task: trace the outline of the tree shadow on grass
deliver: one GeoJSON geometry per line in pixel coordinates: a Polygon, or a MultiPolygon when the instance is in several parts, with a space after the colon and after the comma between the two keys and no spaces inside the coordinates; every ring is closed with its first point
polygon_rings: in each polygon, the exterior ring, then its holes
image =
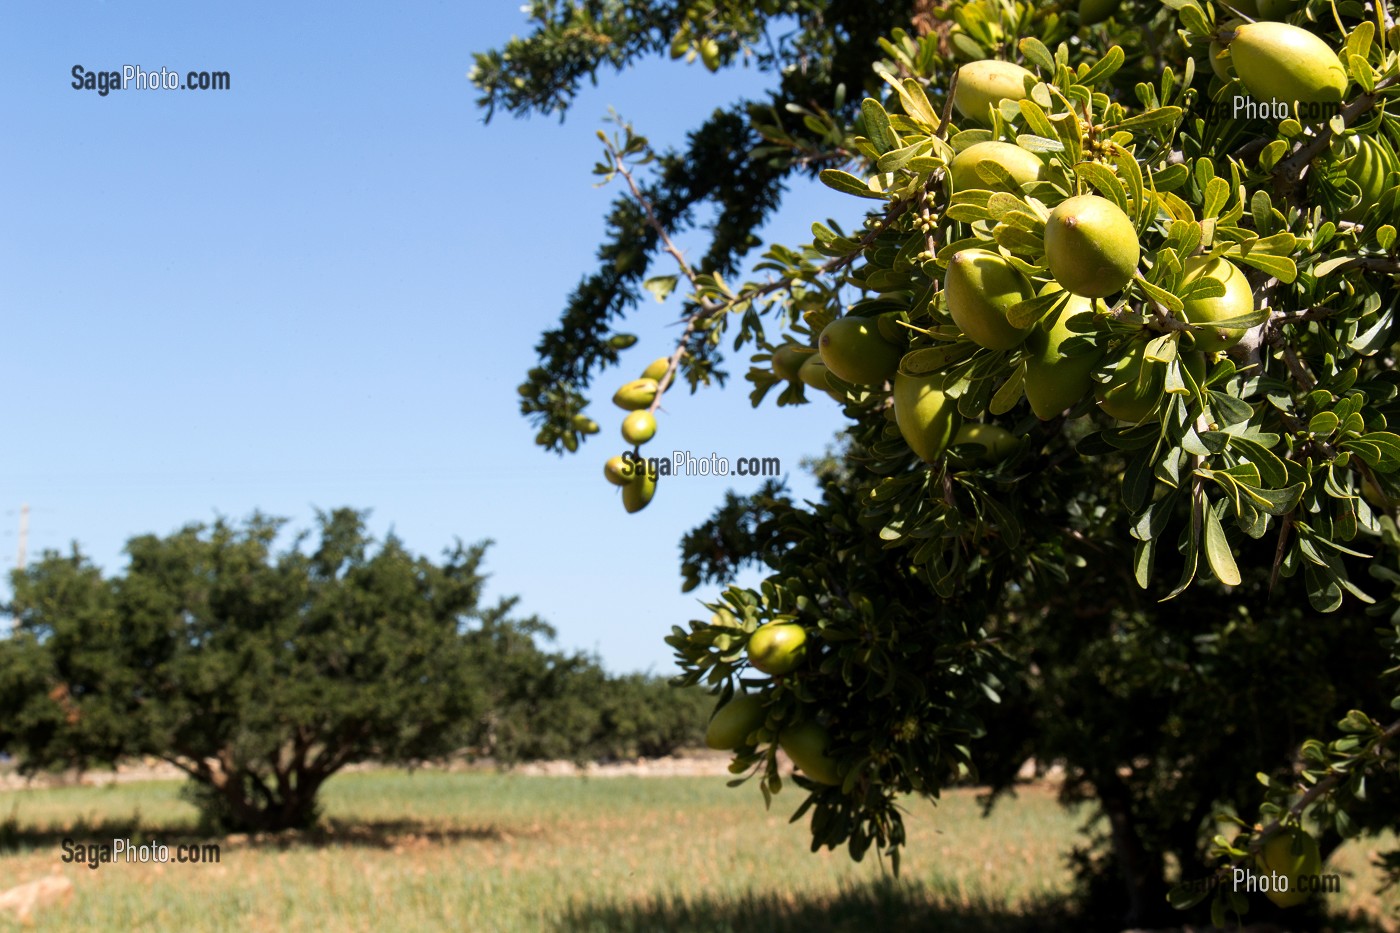
{"type": "MultiPolygon", "coordinates": [[[[1075,908],[1069,896],[1036,900],[1016,907],[984,899],[970,899],[953,890],[926,884],[884,880],[867,885],[843,888],[837,895],[804,897],[775,893],[753,893],[739,896],[690,899],[677,897],[645,902],[605,902],[585,904],[570,909],[553,927],[560,933],[867,933],[933,931],[937,933],[1121,933],[1122,923],[1090,919],[1075,908]]],[[[1288,933],[1305,930],[1324,930],[1336,933],[1376,933],[1393,928],[1368,915],[1356,911],[1313,918],[1301,925],[1257,923],[1234,929],[1243,933],[1288,933]]],[[[1206,933],[1212,926],[1187,923],[1182,914],[1182,926],[1173,926],[1154,933],[1206,933]]]]}
{"type": "Polygon", "coordinates": [[[866,885],[846,887],[833,896],[802,897],[777,893],[752,893],[734,897],[672,898],[640,903],[590,903],[571,908],[554,927],[562,933],[580,931],[603,933],[650,933],[656,931],[691,933],[870,933],[877,931],[938,931],[942,933],[1067,933],[1086,929],[1074,917],[1067,900],[1047,899],[1014,908],[1003,904],[973,899],[925,884],[884,880],[866,885]]]}
{"type": "Polygon", "coordinates": [[[92,820],[81,817],[65,825],[23,826],[13,817],[0,817],[0,855],[57,850],[68,840],[80,844],[110,844],[113,839],[130,840],[137,845],[152,841],[168,845],[219,843],[225,853],[242,848],[286,850],[296,848],[366,848],[390,851],[410,847],[451,844],[466,841],[504,842],[525,834],[514,828],[508,831],[494,825],[450,826],[407,819],[358,821],[323,819],[314,830],[251,834],[206,832],[186,823],[165,825],[142,821],[138,813],[131,818],[92,820]]]}

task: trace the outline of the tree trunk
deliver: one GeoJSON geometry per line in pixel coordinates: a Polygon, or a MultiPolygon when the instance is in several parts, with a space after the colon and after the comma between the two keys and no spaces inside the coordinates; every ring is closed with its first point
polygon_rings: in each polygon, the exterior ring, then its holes
{"type": "Polygon", "coordinates": [[[1131,791],[1120,777],[1115,774],[1096,780],[1095,786],[1100,801],[1109,820],[1114,853],[1124,888],[1126,910],[1123,920],[1125,927],[1139,927],[1164,923],[1172,919],[1165,914],[1170,908],[1165,898],[1167,888],[1164,877],[1164,861],[1161,853],[1149,851],[1141,840],[1133,813],[1131,791]]]}

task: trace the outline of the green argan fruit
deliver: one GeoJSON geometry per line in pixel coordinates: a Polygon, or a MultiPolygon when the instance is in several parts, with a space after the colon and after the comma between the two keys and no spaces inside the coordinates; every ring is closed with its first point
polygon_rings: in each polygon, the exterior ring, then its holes
{"type": "Polygon", "coordinates": [[[707,727],[705,740],[708,747],[718,750],[731,750],[745,744],[748,736],[760,728],[763,724],[765,717],[762,698],[759,694],[736,694],[714,713],[707,727]]]}
{"type": "Polygon", "coordinates": [[[895,421],[908,446],[926,462],[936,462],[944,452],[955,433],[960,421],[955,402],[934,386],[935,376],[910,376],[898,374],[894,378],[893,393],[895,421]]]}
{"type": "Polygon", "coordinates": [[[901,356],[900,350],[879,336],[876,322],[872,319],[852,316],[835,319],[822,330],[818,341],[821,358],[827,369],[846,382],[861,385],[875,385],[885,382],[898,367],[901,356]]]}
{"type": "Polygon", "coordinates": [[[1288,105],[1298,102],[1320,103],[1341,101],[1348,82],[1346,73],[1338,56],[1320,37],[1305,29],[1280,22],[1254,22],[1237,27],[1229,44],[1231,61],[1237,74],[1253,98],[1262,101],[1280,101],[1288,105]]]}
{"type": "Polygon", "coordinates": [[[1288,908],[1304,903],[1312,893],[1306,882],[1320,874],[1322,862],[1318,845],[1311,835],[1297,827],[1290,827],[1271,836],[1256,857],[1256,864],[1261,874],[1287,879],[1286,886],[1281,883],[1276,886],[1286,890],[1276,890],[1272,883],[1264,893],[1276,906],[1288,908]]]}
{"type": "Polygon", "coordinates": [[[973,144],[957,154],[948,166],[954,191],[981,189],[986,190],[1015,190],[1011,185],[997,185],[984,181],[975,170],[981,163],[993,163],[1003,168],[1017,185],[1025,184],[1045,177],[1045,164],[1033,154],[1013,144],[996,141],[986,141],[973,144]]]}
{"type": "Polygon", "coordinates": [[[577,414],[571,419],[573,427],[582,433],[591,435],[597,433],[599,429],[597,422],[582,414],[577,414]]]}
{"type": "Polygon", "coordinates": [[[1345,168],[1346,177],[1357,184],[1361,191],[1361,196],[1355,204],[1342,213],[1340,219],[1354,223],[1360,222],[1368,211],[1378,200],[1387,187],[1387,181],[1391,173],[1400,171],[1400,161],[1384,140],[1373,137],[1353,134],[1337,147],[1345,155],[1351,157],[1345,168]]]}
{"type": "Polygon", "coordinates": [[[963,333],[981,347],[996,350],[1007,350],[1019,345],[1025,338],[1030,328],[1014,328],[1007,320],[1006,314],[1012,307],[1033,295],[1032,284],[1001,255],[987,250],[974,248],[961,250],[950,261],[944,283],[949,312],[963,333]]]}
{"type": "Polygon", "coordinates": [[[828,756],[827,749],[830,744],[830,736],[827,730],[814,720],[806,720],[781,730],[778,743],[796,767],[808,778],[819,783],[833,786],[841,784],[837,762],[828,756]]]}
{"type": "Polygon", "coordinates": [[[1025,78],[1036,79],[1030,71],[1014,63],[997,60],[985,60],[967,63],[959,68],[953,101],[954,106],[963,117],[986,124],[990,123],[989,108],[995,108],[1002,99],[1020,100],[1029,97],[1025,87],[1025,78]]]}
{"type": "Polygon", "coordinates": [[[792,344],[787,344],[774,351],[771,360],[772,369],[775,374],[786,380],[791,381],[800,379],[799,372],[804,362],[816,352],[810,348],[792,344]]]}
{"type": "Polygon", "coordinates": [[[1074,294],[1091,298],[1105,297],[1122,289],[1133,277],[1140,255],[1140,246],[1136,230],[1127,215],[1114,203],[1096,195],[1081,195],[1064,201],[1052,211],[1046,225],[1044,241],[1049,268],[1056,281],[1066,290],[1074,294]]]}
{"type": "MultiPolygon", "coordinates": [[[[1208,324],[1248,315],[1255,310],[1252,291],[1243,271],[1224,258],[1208,259],[1202,255],[1187,260],[1184,265],[1186,284],[1206,277],[1222,282],[1226,290],[1224,296],[1192,299],[1184,302],[1183,317],[1192,324],[1208,324]]],[[[1245,328],[1232,329],[1217,328],[1195,332],[1195,349],[1205,352],[1218,352],[1233,346],[1244,336],[1245,328]]]]}
{"type": "Polygon", "coordinates": [[[793,622],[763,624],[750,635],[747,646],[748,661],[753,667],[765,673],[776,676],[788,674],[802,664],[806,657],[807,632],[801,624],[793,622]]]}
{"type": "Polygon", "coordinates": [[[974,458],[987,463],[997,463],[1012,455],[1020,446],[1022,440],[1001,426],[978,423],[967,423],[960,428],[954,438],[951,445],[954,449],[961,445],[972,445],[981,449],[974,458]]]}
{"type": "Polygon", "coordinates": [[[1081,25],[1093,25],[1108,19],[1118,9],[1120,0],[1079,0],[1078,11],[1081,25]]]}
{"type": "Polygon", "coordinates": [[[1103,358],[1104,348],[1086,345],[1085,337],[1093,330],[1095,302],[1079,296],[1070,296],[1069,300],[1038,325],[1027,338],[1027,365],[1024,382],[1024,391],[1035,415],[1042,420],[1051,420],[1083,399],[1093,387],[1092,374],[1103,358]]]}
{"type": "Polygon", "coordinates": [[[645,443],[654,437],[657,425],[654,415],[648,411],[642,410],[632,412],[624,418],[621,430],[624,438],[629,444],[639,445],[645,443]]]}
{"type": "Polygon", "coordinates": [[[800,381],[812,388],[823,391],[836,401],[844,403],[845,399],[843,395],[832,388],[827,380],[828,368],[822,360],[819,353],[812,353],[800,367],[798,374],[800,381]]]}
{"type": "Polygon", "coordinates": [[[1361,495],[1367,502],[1376,508],[1388,511],[1393,510],[1400,506],[1400,499],[1393,498],[1384,491],[1369,474],[1362,478],[1361,489],[1361,495]]]}
{"type": "Polygon", "coordinates": [[[669,358],[665,357],[661,357],[649,364],[643,372],[640,378],[659,381],[669,368],[669,358]]]}
{"type": "Polygon", "coordinates": [[[645,469],[638,469],[634,468],[634,476],[622,489],[622,498],[625,509],[629,513],[635,513],[646,507],[653,498],[657,484],[655,476],[651,474],[645,469]]]}
{"type": "MultiPolygon", "coordinates": [[[[1146,350],[1151,340],[1145,337],[1131,341],[1115,365],[1110,382],[1097,388],[1097,397],[1100,408],[1106,413],[1122,421],[1138,424],[1147,420],[1155,411],[1164,393],[1167,364],[1147,359],[1146,350]]],[[[1181,362],[1199,384],[1205,376],[1205,356],[1197,350],[1181,354],[1181,362]]]]}
{"type": "Polygon", "coordinates": [[[633,479],[633,469],[621,455],[618,455],[607,459],[604,470],[606,479],[611,483],[620,487],[626,487],[633,479]]]}
{"type": "MultiPolygon", "coordinates": [[[[1213,39],[1209,45],[1209,56],[1211,68],[1221,81],[1227,83],[1234,79],[1235,75],[1228,45],[1223,44],[1217,39],[1213,39]]],[[[1238,18],[1231,18],[1222,25],[1222,30],[1231,31],[1245,24],[1246,20],[1238,18]]],[[[1252,17],[1258,14],[1250,13],[1252,17]]]]}
{"type": "Polygon", "coordinates": [[[648,408],[656,398],[658,387],[657,380],[645,378],[631,381],[623,385],[614,395],[613,402],[622,409],[631,411],[648,408]]]}

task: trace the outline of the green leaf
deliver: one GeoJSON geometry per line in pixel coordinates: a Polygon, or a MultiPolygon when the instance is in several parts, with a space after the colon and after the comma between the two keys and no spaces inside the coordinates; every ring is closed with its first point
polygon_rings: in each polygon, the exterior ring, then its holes
{"type": "Polygon", "coordinates": [[[678,275],[663,275],[650,278],[643,283],[643,287],[648,291],[653,294],[658,302],[664,302],[674,290],[678,283],[678,275]]]}
{"type": "Polygon", "coordinates": [[[973,355],[977,348],[967,341],[949,345],[916,349],[905,354],[900,363],[900,371],[908,375],[926,375],[943,371],[951,365],[973,355]]]}
{"type": "Polygon", "coordinates": [[[906,78],[898,87],[901,103],[906,113],[912,118],[927,125],[932,128],[937,128],[940,124],[940,117],[929,101],[922,85],[912,78],[906,78]]]}
{"type": "Polygon", "coordinates": [[[1292,259],[1275,256],[1265,253],[1249,251],[1242,251],[1232,257],[1269,274],[1286,284],[1294,282],[1297,276],[1297,265],[1292,259]]]}
{"type": "Polygon", "coordinates": [[[1154,109],[1132,117],[1116,125],[1113,129],[1138,132],[1176,124],[1180,120],[1183,112],[1180,107],[1170,106],[1154,109]]]}
{"type": "Polygon", "coordinates": [[[1055,69],[1054,59],[1048,49],[1041,40],[1034,37],[1026,37],[1019,42],[1019,49],[1027,60],[1040,67],[1043,71],[1053,73],[1055,69]]]}
{"type": "Polygon", "coordinates": [[[1095,188],[1101,195],[1114,203],[1126,214],[1129,208],[1123,186],[1118,177],[1108,168],[1100,163],[1090,162],[1083,162],[1075,166],[1076,174],[1095,188]]]}
{"type": "Polygon", "coordinates": [[[901,142],[891,126],[889,116],[880,102],[868,97],[862,101],[861,111],[865,127],[865,134],[881,155],[901,147],[901,142]]]}
{"type": "Polygon", "coordinates": [[[1208,561],[1214,573],[1221,582],[1230,586],[1240,585],[1241,577],[1223,527],[1220,514],[1227,504],[1223,499],[1207,508],[1205,518],[1205,548],[1208,561]]]}
{"type": "Polygon", "coordinates": [[[1141,511],[1151,500],[1153,487],[1156,482],[1154,472],[1157,449],[1145,449],[1132,458],[1125,469],[1121,492],[1124,503],[1135,513],[1141,511]]]}
{"type": "Polygon", "coordinates": [[[1202,217],[1206,219],[1217,217],[1228,201],[1230,193],[1230,185],[1224,178],[1214,177],[1206,186],[1203,196],[1202,217]]]}
{"type": "Polygon", "coordinates": [[[1262,481],[1273,488],[1283,486],[1287,481],[1287,472],[1283,461],[1270,450],[1254,440],[1239,436],[1230,436],[1230,443],[1251,462],[1258,468],[1262,481]]]}
{"type": "Polygon", "coordinates": [[[861,197],[884,200],[885,194],[874,191],[863,181],[854,175],[838,169],[824,169],[819,176],[820,180],[829,187],[841,192],[861,197]]]}
{"type": "Polygon", "coordinates": [[[1076,83],[1088,87],[1101,83],[1117,71],[1122,65],[1125,59],[1125,54],[1119,46],[1115,45],[1108,50],[1107,54],[1090,68],[1082,75],[1076,79],[1076,83]]]}
{"type": "Polygon", "coordinates": [[[1268,489],[1257,487],[1241,486],[1242,491],[1246,493],[1257,502],[1264,511],[1273,516],[1281,516],[1293,511],[1301,500],[1305,487],[1302,482],[1282,489],[1268,489]]]}
{"type": "Polygon", "coordinates": [[[1181,313],[1185,306],[1179,297],[1157,285],[1150,282],[1139,275],[1135,279],[1136,283],[1153,299],[1175,314],[1181,313]]]}
{"type": "Polygon", "coordinates": [[[1027,328],[1040,321],[1051,308],[1065,299],[1066,293],[1058,292],[1048,295],[1038,296],[1024,300],[1011,307],[1006,314],[1007,323],[1013,328],[1022,329],[1027,328]]]}

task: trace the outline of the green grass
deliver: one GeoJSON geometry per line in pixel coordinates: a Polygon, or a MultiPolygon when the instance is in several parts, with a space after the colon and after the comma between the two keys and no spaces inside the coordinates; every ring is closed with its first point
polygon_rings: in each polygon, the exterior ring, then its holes
{"type": "Polygon", "coordinates": [[[1063,857],[1075,840],[1081,817],[1061,809],[1047,790],[1032,787],[984,821],[971,791],[948,794],[938,808],[910,803],[908,849],[898,883],[873,856],[856,865],[844,851],[809,853],[806,828],[786,822],[802,796],[790,786],[766,813],[755,787],[728,789],[721,778],[564,778],[384,771],[344,775],[329,782],[324,793],[326,831],[312,836],[261,841],[225,840],[220,865],[105,865],[95,871],[58,862],[65,834],[89,843],[127,835],[172,844],[194,840],[195,815],[172,782],[0,793],[0,888],[61,870],[77,887],[72,903],[40,917],[37,930],[87,928],[305,930],[459,929],[474,930],[860,930],[931,928],[955,932],[1045,929],[1055,902],[1071,889],[1063,857]]]}

